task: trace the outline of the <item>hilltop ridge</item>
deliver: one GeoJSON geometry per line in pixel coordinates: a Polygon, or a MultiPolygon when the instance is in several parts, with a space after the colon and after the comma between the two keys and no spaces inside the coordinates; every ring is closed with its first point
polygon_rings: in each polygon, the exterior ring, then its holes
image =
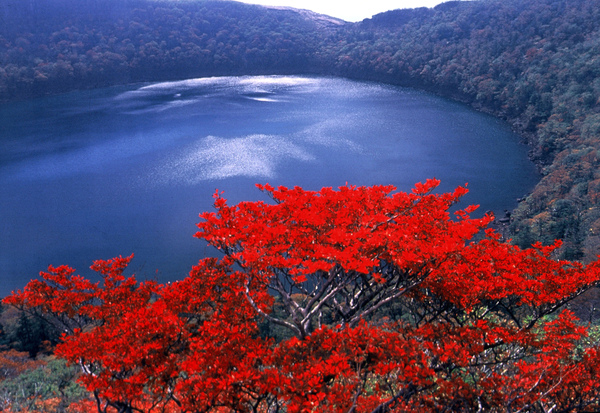
{"type": "Polygon", "coordinates": [[[316,23],[322,28],[326,28],[339,27],[350,23],[344,20],[324,14],[318,13],[307,9],[300,9],[291,7],[281,6],[260,6],[268,9],[281,10],[286,10],[300,15],[307,19],[316,23]]]}

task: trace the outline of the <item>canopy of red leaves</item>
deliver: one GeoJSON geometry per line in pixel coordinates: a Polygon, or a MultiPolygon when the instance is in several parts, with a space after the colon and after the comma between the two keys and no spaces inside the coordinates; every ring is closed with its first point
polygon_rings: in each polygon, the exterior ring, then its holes
{"type": "Polygon", "coordinates": [[[3,301],[43,315],[66,330],[56,354],[83,367],[82,384],[94,394],[98,411],[123,411],[239,412],[530,411],[597,411],[600,365],[596,347],[583,345],[587,331],[563,305],[600,282],[599,265],[554,260],[551,253],[559,244],[522,250],[502,240],[492,230],[484,230],[492,217],[471,218],[474,207],[450,212],[467,189],[459,188],[452,194],[433,194],[439,182],[432,179],[405,194],[390,186],[325,188],[317,192],[259,185],[275,202],[245,202],[231,207],[219,193],[214,194],[216,212],[202,213],[197,235],[224,253],[222,259],[202,259],[183,280],[163,285],[139,282],[123,273],[132,257],[97,262],[91,267],[103,277],[97,284],[76,276],[70,267],[54,267],[3,301]],[[272,336],[273,326],[288,332],[286,336],[272,336]]]}

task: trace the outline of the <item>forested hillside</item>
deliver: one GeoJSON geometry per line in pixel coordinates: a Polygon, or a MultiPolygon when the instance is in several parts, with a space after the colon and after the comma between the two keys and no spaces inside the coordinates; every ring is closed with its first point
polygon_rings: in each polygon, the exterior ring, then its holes
{"type": "Polygon", "coordinates": [[[290,73],[307,72],[316,66],[314,57],[324,28],[343,22],[316,21],[292,11],[270,9],[232,2],[214,1],[182,2],[159,2],[139,0],[123,1],[111,0],[53,1],[33,0],[26,2],[1,0],[0,8],[0,100],[17,99],[77,89],[124,83],[217,75],[236,75],[260,73],[290,73]]]}
{"type": "Polygon", "coordinates": [[[301,73],[344,76],[423,88],[462,101],[509,121],[530,142],[532,157],[544,174],[540,183],[512,215],[511,230],[515,242],[524,247],[537,239],[550,244],[556,237],[565,240],[562,252],[564,258],[590,260],[600,252],[600,174],[598,170],[600,141],[600,0],[486,0],[444,3],[433,9],[397,10],[378,15],[359,23],[346,23],[311,14],[222,1],[0,0],[0,100],[6,101],[77,89],[132,82],[218,75],[301,73]]]}
{"type": "Polygon", "coordinates": [[[433,9],[399,10],[381,14],[351,27],[341,35],[329,55],[334,56],[338,75],[373,79],[424,88],[463,101],[507,120],[528,139],[532,149],[532,158],[541,168],[543,179],[514,213],[511,229],[516,242],[525,247],[538,239],[550,244],[556,238],[564,239],[563,255],[571,259],[594,259],[598,253],[600,226],[600,174],[597,170],[600,132],[600,2],[593,0],[557,0],[525,1],[498,1],[448,2],[433,9]]]}

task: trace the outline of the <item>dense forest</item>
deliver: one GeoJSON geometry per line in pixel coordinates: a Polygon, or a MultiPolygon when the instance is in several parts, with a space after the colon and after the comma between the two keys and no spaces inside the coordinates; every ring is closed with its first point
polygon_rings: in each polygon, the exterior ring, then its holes
{"type": "Polygon", "coordinates": [[[262,74],[320,74],[378,81],[424,89],[464,102],[509,121],[531,146],[531,155],[543,174],[542,180],[513,213],[509,232],[516,243],[523,247],[538,239],[548,244],[555,239],[563,239],[562,257],[590,261],[600,252],[600,174],[597,170],[600,141],[600,2],[596,0],[548,0],[532,1],[510,0],[450,1],[431,9],[425,8],[388,11],[355,24],[304,11],[269,8],[225,1],[67,0],[0,0],[0,102],[68,91],[134,82],[220,75],[262,74]]]}
{"type": "Polygon", "coordinates": [[[234,2],[208,1],[191,2],[105,1],[87,0],[75,2],[65,1],[34,1],[28,2],[2,1],[0,6],[0,95],[4,100],[121,83],[217,75],[233,75],[261,73],[305,73],[316,67],[315,52],[320,46],[323,24],[295,12],[269,9],[234,2]]]}
{"type": "Polygon", "coordinates": [[[517,245],[526,246],[538,239],[550,244],[555,238],[565,240],[562,253],[565,258],[591,260],[598,254],[600,223],[600,176],[597,171],[600,127],[600,36],[600,5],[598,1],[579,0],[567,1],[544,0],[540,1],[505,1],[447,2],[433,9],[401,10],[381,14],[349,28],[335,45],[336,67],[340,74],[353,77],[375,79],[423,88],[457,99],[509,121],[530,142],[532,159],[540,166],[543,179],[512,215],[511,233],[517,245]]]}

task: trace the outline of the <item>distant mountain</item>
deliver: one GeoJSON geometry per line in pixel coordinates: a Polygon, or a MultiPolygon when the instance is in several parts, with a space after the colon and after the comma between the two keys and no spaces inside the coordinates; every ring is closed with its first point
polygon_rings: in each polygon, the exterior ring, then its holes
{"type": "Polygon", "coordinates": [[[341,19],[326,15],[317,13],[310,10],[293,8],[292,7],[276,6],[261,6],[269,9],[280,10],[284,10],[301,15],[308,20],[313,22],[322,29],[326,29],[337,28],[349,23],[341,19]]]}
{"type": "Polygon", "coordinates": [[[320,74],[379,81],[424,89],[459,100],[509,121],[529,142],[533,157],[544,177],[513,214],[510,229],[515,243],[525,246],[536,239],[548,243],[559,237],[564,240],[563,257],[588,260],[600,252],[600,29],[600,0],[499,0],[453,1],[427,8],[388,11],[354,24],[304,10],[268,7],[225,1],[203,0],[173,1],[151,0],[0,0],[0,100],[7,101],[113,84],[218,75],[267,74],[320,74]]]}

